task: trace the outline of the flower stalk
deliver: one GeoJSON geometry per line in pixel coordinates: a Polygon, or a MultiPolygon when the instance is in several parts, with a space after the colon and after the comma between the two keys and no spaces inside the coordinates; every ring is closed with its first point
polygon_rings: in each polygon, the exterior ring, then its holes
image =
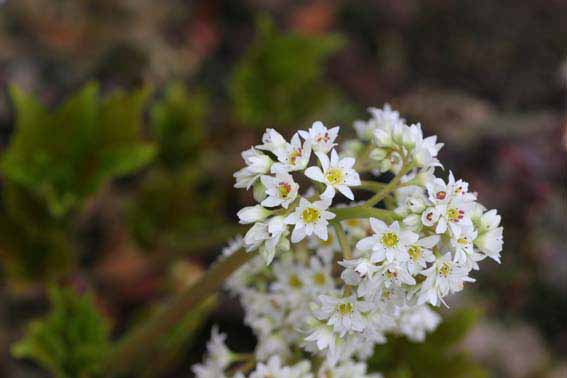
{"type": "Polygon", "coordinates": [[[116,376],[129,371],[136,362],[148,357],[156,340],[181,321],[186,314],[218,291],[222,286],[225,279],[255,255],[241,249],[232,255],[217,262],[194,284],[178,296],[174,298],[142,325],[134,329],[121,340],[117,344],[115,348],[109,355],[106,366],[106,376],[116,376]]]}

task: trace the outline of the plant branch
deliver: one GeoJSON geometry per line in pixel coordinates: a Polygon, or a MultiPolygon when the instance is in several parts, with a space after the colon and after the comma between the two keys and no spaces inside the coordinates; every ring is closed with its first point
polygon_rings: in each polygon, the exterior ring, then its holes
{"type": "Polygon", "coordinates": [[[337,216],[331,221],[334,223],[344,220],[352,219],[367,218],[374,217],[383,220],[387,222],[392,222],[398,218],[396,214],[393,211],[362,205],[358,206],[346,208],[335,208],[329,209],[337,216]]]}
{"type": "Polygon", "coordinates": [[[376,193],[382,190],[387,184],[379,182],[362,180],[359,186],[354,187],[354,188],[358,189],[371,191],[376,193]]]}
{"type": "Polygon", "coordinates": [[[377,193],[364,203],[367,206],[373,206],[381,201],[391,192],[396,189],[402,177],[410,171],[412,167],[412,165],[406,162],[402,166],[400,171],[381,191],[377,193]]]}
{"type": "Polygon", "coordinates": [[[352,259],[352,251],[347,239],[345,232],[342,226],[339,222],[335,222],[334,221],[333,226],[337,235],[343,254],[344,259],[352,259]]]}
{"type": "Polygon", "coordinates": [[[254,254],[240,250],[232,255],[215,263],[202,278],[181,294],[174,298],[146,322],[133,330],[120,341],[109,355],[106,365],[106,376],[114,376],[128,372],[139,360],[150,357],[152,347],[161,336],[177,324],[184,317],[186,313],[218,291],[226,278],[242,265],[251,259],[254,254]]]}

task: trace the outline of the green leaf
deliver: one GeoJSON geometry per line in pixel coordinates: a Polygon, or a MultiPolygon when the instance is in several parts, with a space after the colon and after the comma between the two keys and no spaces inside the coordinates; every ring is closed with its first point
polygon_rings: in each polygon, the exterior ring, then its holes
{"type": "Polygon", "coordinates": [[[343,46],[343,38],[337,35],[330,35],[319,37],[301,35],[294,33],[279,33],[269,18],[261,17],[258,21],[258,36],[237,66],[230,81],[229,90],[233,104],[233,110],[237,119],[243,124],[259,128],[269,125],[286,126],[302,121],[321,109],[335,97],[335,90],[325,83],[324,76],[324,65],[329,56],[343,46]]]}
{"type": "Polygon", "coordinates": [[[17,283],[21,281],[54,279],[61,274],[69,272],[74,265],[75,259],[74,247],[70,241],[65,226],[51,218],[48,211],[36,198],[16,184],[5,182],[3,189],[4,209],[0,209],[0,259],[4,267],[4,271],[10,278],[9,283],[17,283]]]}
{"type": "Polygon", "coordinates": [[[80,207],[88,197],[113,178],[133,173],[138,169],[149,163],[155,154],[154,147],[141,139],[141,131],[143,120],[143,107],[149,95],[149,89],[144,89],[130,93],[118,91],[111,94],[105,99],[100,98],[97,84],[88,84],[52,112],[48,112],[31,96],[25,94],[15,87],[10,88],[16,115],[16,127],[9,146],[0,163],[6,179],[21,186],[44,202],[53,217],[63,217],[72,210],[80,207]]]}
{"type": "Polygon", "coordinates": [[[217,229],[226,224],[226,220],[220,208],[223,198],[222,192],[214,180],[189,165],[176,171],[162,168],[153,169],[143,180],[135,197],[130,203],[128,211],[128,222],[133,235],[138,242],[143,246],[153,250],[158,246],[188,251],[196,243],[192,241],[182,246],[176,247],[177,241],[191,238],[195,235],[211,237],[210,233],[203,231],[212,228],[217,229]]]}
{"type": "Polygon", "coordinates": [[[205,126],[205,120],[208,110],[208,97],[199,91],[189,92],[183,83],[178,82],[170,85],[166,90],[163,99],[155,104],[150,111],[150,120],[152,134],[159,144],[159,158],[168,168],[178,168],[198,156],[203,139],[205,126]]]}
{"type": "Polygon", "coordinates": [[[28,324],[25,337],[12,346],[12,353],[14,357],[32,359],[58,378],[95,377],[100,375],[101,364],[110,348],[109,339],[109,327],[105,319],[97,312],[90,295],[78,295],[70,289],[52,288],[50,291],[51,311],[44,319],[32,321],[28,324]]]}

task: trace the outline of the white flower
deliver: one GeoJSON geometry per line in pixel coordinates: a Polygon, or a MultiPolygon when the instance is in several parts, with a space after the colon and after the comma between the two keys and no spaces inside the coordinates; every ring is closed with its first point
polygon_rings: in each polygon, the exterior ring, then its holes
{"type": "Polygon", "coordinates": [[[483,213],[478,222],[478,229],[480,233],[483,233],[492,230],[496,229],[500,224],[501,220],[501,216],[496,213],[498,212],[494,209],[483,213]]]}
{"type": "Polygon", "coordinates": [[[253,225],[246,234],[244,238],[244,242],[247,252],[250,252],[259,249],[260,254],[264,257],[267,265],[270,264],[278,250],[284,251],[289,249],[289,241],[287,238],[288,233],[287,226],[284,222],[284,216],[276,216],[271,218],[270,218],[268,222],[258,222],[253,225]]]}
{"type": "Polygon", "coordinates": [[[328,236],[327,240],[322,240],[317,237],[312,236],[308,238],[308,247],[316,251],[317,255],[326,263],[330,263],[333,259],[336,253],[337,252],[341,251],[340,245],[337,238],[334,230],[330,226],[328,229],[328,236]]]}
{"type": "Polygon", "coordinates": [[[377,128],[390,129],[394,123],[405,122],[399,116],[398,112],[392,110],[389,104],[385,104],[382,109],[369,107],[368,111],[374,116],[368,121],[355,121],[354,127],[359,138],[365,141],[372,139],[374,132],[377,128]]]}
{"type": "Polygon", "coordinates": [[[261,202],[262,206],[271,207],[280,206],[287,208],[296,198],[298,193],[299,185],[294,181],[292,176],[286,172],[282,171],[276,173],[275,177],[269,176],[261,176],[261,183],[265,186],[267,197],[261,202]]]}
{"type": "Polygon", "coordinates": [[[266,209],[259,205],[254,205],[256,206],[251,206],[243,208],[237,213],[239,219],[241,224],[248,224],[257,222],[263,220],[271,214],[271,211],[266,209]]]}
{"type": "Polygon", "coordinates": [[[268,127],[262,137],[262,145],[257,146],[258,149],[267,151],[271,152],[277,156],[280,153],[285,150],[288,146],[287,142],[280,133],[273,129],[269,128],[268,127]]]}
{"type": "Polygon", "coordinates": [[[464,282],[475,282],[473,278],[468,277],[468,272],[466,268],[452,261],[451,253],[447,253],[442,257],[437,259],[435,263],[429,268],[421,272],[426,278],[422,285],[418,299],[418,304],[429,303],[436,306],[441,302],[446,305],[443,299],[448,294],[462,290],[464,282]]]}
{"type": "Polygon", "coordinates": [[[270,219],[267,226],[267,229],[269,236],[260,252],[264,258],[268,266],[271,263],[277,251],[282,250],[284,251],[289,249],[289,240],[286,238],[289,233],[287,226],[284,221],[286,219],[282,216],[275,216],[270,219]]]}
{"type": "Polygon", "coordinates": [[[220,368],[220,367],[213,363],[207,363],[203,364],[196,364],[192,366],[192,370],[196,378],[225,378],[224,369],[220,368]]]}
{"type": "Polygon", "coordinates": [[[291,214],[285,219],[285,223],[295,225],[291,238],[292,243],[297,243],[305,238],[305,236],[310,236],[314,234],[323,240],[327,240],[328,236],[328,229],[327,231],[328,220],[335,218],[335,214],[326,210],[329,208],[330,204],[329,200],[323,199],[312,203],[301,197],[299,205],[292,214],[291,214]]]}
{"type": "Polygon", "coordinates": [[[336,341],[337,335],[333,331],[333,327],[328,325],[326,322],[315,321],[306,332],[308,334],[305,338],[306,344],[311,344],[317,348],[316,350],[322,351],[326,349],[329,349],[334,352],[336,345],[336,341]]]}
{"type": "Polygon", "coordinates": [[[312,127],[307,131],[300,130],[299,133],[306,141],[309,141],[312,147],[314,152],[328,153],[336,144],[334,142],[337,137],[340,128],[336,127],[328,129],[324,126],[322,122],[318,121],[313,123],[312,127]]]}
{"type": "Polygon", "coordinates": [[[275,153],[278,159],[278,162],[272,165],[271,170],[274,173],[281,171],[289,172],[302,170],[306,168],[309,162],[312,150],[310,142],[306,141],[302,144],[299,136],[296,132],[292,138],[290,144],[286,144],[282,149],[275,153]]]}
{"type": "Polygon", "coordinates": [[[268,360],[272,356],[277,355],[284,359],[288,358],[291,353],[289,349],[289,342],[283,338],[282,333],[270,332],[263,336],[258,338],[258,342],[256,348],[255,354],[257,359],[263,361],[268,360]]]}
{"type": "Polygon", "coordinates": [[[470,208],[469,204],[458,201],[452,201],[447,205],[441,205],[437,207],[439,214],[439,216],[435,230],[436,233],[441,234],[445,233],[449,227],[453,234],[459,234],[462,228],[471,227],[473,223],[467,213],[470,208]]]}
{"type": "Polygon", "coordinates": [[[228,257],[232,255],[244,246],[244,240],[242,236],[241,235],[237,235],[236,237],[230,240],[229,240],[228,244],[222,251],[222,256],[224,257],[228,257]]]}
{"type": "Polygon", "coordinates": [[[370,275],[371,276],[377,271],[379,270],[379,267],[372,262],[369,258],[363,258],[359,258],[347,260],[343,260],[339,262],[340,265],[348,269],[352,269],[358,276],[363,277],[370,275]]]}
{"type": "Polygon", "coordinates": [[[482,234],[474,240],[474,244],[479,248],[479,250],[500,264],[500,253],[503,247],[503,227],[498,227],[487,231],[482,234]]]}
{"type": "Polygon", "coordinates": [[[398,262],[387,262],[381,266],[380,272],[382,276],[383,282],[384,287],[388,288],[393,287],[398,287],[403,284],[410,285],[415,285],[416,283],[415,279],[411,276],[407,270],[406,266],[398,262]]]}
{"type": "Polygon", "coordinates": [[[433,136],[424,139],[420,124],[415,124],[408,127],[402,127],[402,137],[403,145],[410,150],[413,156],[413,160],[416,166],[426,168],[430,167],[441,166],[437,158],[439,150],[443,147],[443,143],[436,143],[437,137],[433,136]]]}
{"type": "Polygon", "coordinates": [[[476,263],[485,256],[476,256],[474,249],[473,242],[477,236],[477,231],[472,227],[467,227],[459,230],[458,234],[453,235],[450,242],[454,250],[454,260],[456,263],[469,266],[475,269],[479,269],[476,263]]]}
{"type": "Polygon", "coordinates": [[[266,363],[260,362],[256,365],[256,369],[249,375],[249,378],[313,378],[313,376],[310,372],[312,368],[310,364],[306,359],[292,366],[286,366],[282,365],[280,357],[276,355],[270,357],[266,363]]]}
{"type": "Polygon", "coordinates": [[[407,249],[409,245],[413,244],[418,240],[419,236],[411,231],[401,229],[398,222],[394,222],[389,226],[382,221],[375,218],[370,218],[370,224],[373,231],[374,235],[361,240],[356,244],[356,248],[365,251],[372,251],[371,260],[374,263],[380,262],[384,260],[390,261],[407,261],[409,257],[407,249]]]}
{"type": "Polygon", "coordinates": [[[232,352],[228,349],[225,343],[226,335],[219,333],[218,329],[215,325],[212,330],[211,338],[207,344],[207,351],[208,355],[204,364],[197,364],[192,367],[192,370],[197,378],[221,378],[225,377],[224,370],[229,366],[232,361],[233,356],[232,352]]]}
{"type": "Polygon", "coordinates": [[[303,295],[302,291],[305,287],[307,283],[306,270],[304,265],[300,264],[296,264],[290,259],[280,259],[273,267],[273,273],[276,279],[270,287],[270,292],[280,293],[286,296],[294,297],[297,302],[299,296],[303,295]]]}
{"type": "Polygon", "coordinates": [[[423,342],[425,339],[426,333],[435,330],[441,321],[440,315],[433,311],[426,305],[414,307],[407,307],[401,310],[401,314],[398,320],[399,327],[399,331],[412,341],[417,342],[423,342]]]}
{"type": "Polygon", "coordinates": [[[425,226],[432,226],[436,224],[435,232],[439,234],[444,234],[449,227],[453,234],[459,234],[462,227],[472,227],[472,221],[470,217],[470,213],[474,205],[475,195],[467,192],[467,184],[461,180],[455,182],[453,175],[451,173],[447,184],[441,179],[437,178],[430,183],[426,184],[429,200],[433,206],[427,209],[422,215],[422,221],[425,226]]]}
{"type": "MultiPolygon", "coordinates": [[[[479,235],[474,241],[474,245],[483,253],[497,262],[500,263],[500,252],[502,251],[503,243],[503,228],[499,226],[502,218],[498,215],[496,210],[491,210],[483,213],[475,223],[477,226],[479,235]]],[[[480,211],[482,209],[478,208],[476,209],[480,211]]]]}
{"type": "Polygon", "coordinates": [[[248,252],[254,251],[259,248],[262,243],[270,237],[268,231],[268,227],[267,223],[259,222],[253,225],[248,231],[245,235],[244,240],[245,245],[248,252]]]}
{"type": "Polygon", "coordinates": [[[321,164],[322,168],[316,167],[310,167],[305,171],[305,175],[313,180],[323,183],[327,185],[326,189],[322,196],[331,199],[335,196],[335,189],[351,200],[355,199],[352,190],[348,187],[361,185],[360,179],[358,173],[352,168],[355,163],[355,159],[350,157],[340,159],[336,151],[332,149],[330,161],[326,154],[320,153],[317,154],[321,164]]]}
{"type": "Polygon", "coordinates": [[[433,254],[432,249],[435,245],[437,245],[440,239],[441,238],[437,235],[427,237],[423,238],[408,247],[408,252],[409,258],[407,262],[408,270],[411,274],[415,274],[426,268],[427,264],[436,260],[433,254]]]}
{"type": "Polygon", "coordinates": [[[249,189],[261,175],[269,173],[273,162],[270,157],[257,150],[252,147],[248,150],[242,152],[242,156],[247,166],[238,171],[233,175],[236,179],[235,188],[244,188],[249,189]]]}
{"type": "Polygon", "coordinates": [[[332,270],[333,266],[331,262],[327,263],[322,263],[320,259],[315,257],[310,258],[310,263],[304,274],[305,274],[308,285],[304,288],[308,291],[313,293],[328,292],[333,289],[335,285],[335,281],[332,277],[332,270]]]}
{"type": "Polygon", "coordinates": [[[225,343],[226,339],[226,334],[221,334],[217,326],[213,326],[212,331],[211,338],[207,344],[207,349],[211,359],[219,366],[223,368],[227,367],[231,363],[232,359],[232,352],[228,348],[225,343]]]}
{"type": "Polygon", "coordinates": [[[366,363],[360,362],[355,362],[351,360],[345,360],[347,361],[342,361],[336,366],[328,366],[324,365],[320,368],[317,378],[326,378],[330,377],[335,378],[382,378],[381,374],[375,373],[371,374],[367,374],[367,367],[366,363]]]}
{"type": "Polygon", "coordinates": [[[273,356],[265,363],[259,362],[257,365],[255,370],[250,374],[249,378],[264,378],[268,377],[273,378],[282,378],[286,377],[289,373],[289,368],[282,366],[279,356],[273,356]]]}
{"type": "Polygon", "coordinates": [[[326,295],[321,295],[318,299],[320,306],[314,314],[321,320],[326,320],[328,325],[333,326],[333,330],[342,337],[348,332],[352,331],[357,332],[363,332],[365,323],[361,313],[367,308],[366,302],[359,302],[355,296],[345,297],[326,295]]]}

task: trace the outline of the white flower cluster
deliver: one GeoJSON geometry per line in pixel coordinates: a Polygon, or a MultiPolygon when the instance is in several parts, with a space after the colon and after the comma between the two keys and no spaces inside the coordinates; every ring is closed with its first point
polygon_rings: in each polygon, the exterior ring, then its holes
{"type": "Polygon", "coordinates": [[[350,187],[360,185],[359,175],[354,170],[355,159],[350,157],[341,159],[335,149],[339,127],[328,129],[320,122],[315,122],[308,131],[300,131],[294,135],[289,143],[275,129],[268,129],[263,136],[262,144],[244,151],[242,155],[247,166],[235,173],[236,182],[235,187],[248,189],[254,186],[254,197],[261,204],[244,208],[237,213],[242,224],[254,224],[244,238],[247,251],[259,250],[269,265],[278,251],[290,250],[289,233],[290,226],[294,226],[291,236],[291,242],[296,243],[300,242],[307,236],[315,235],[323,240],[327,240],[327,227],[331,219],[336,218],[334,214],[328,210],[337,191],[352,200],[354,195],[350,187]],[[319,195],[299,195],[299,185],[291,174],[301,172],[319,186],[325,185],[324,191],[319,195]],[[317,156],[320,166],[310,166],[312,151],[317,156]]]}
{"type": "Polygon", "coordinates": [[[207,345],[207,357],[204,363],[193,365],[192,370],[197,378],[318,378],[383,378],[380,373],[367,374],[367,367],[365,363],[350,361],[336,366],[330,367],[324,364],[320,366],[317,372],[313,372],[312,363],[307,359],[302,359],[291,365],[284,365],[280,356],[276,355],[270,357],[263,361],[259,361],[249,369],[245,369],[246,366],[231,373],[228,372],[232,366],[238,367],[238,363],[242,361],[242,357],[230,351],[230,349],[225,345],[226,335],[220,333],[214,327],[211,339],[207,345]]]}
{"type": "MultiPolygon", "coordinates": [[[[259,342],[254,355],[257,367],[248,377],[339,377],[360,378],[378,376],[366,373],[366,360],[372,355],[375,344],[385,343],[387,334],[398,334],[420,343],[440,322],[440,316],[429,307],[444,303],[447,295],[462,290],[464,283],[475,281],[468,275],[479,268],[478,262],[488,257],[499,262],[503,241],[499,215],[476,202],[476,194],[469,192],[467,182],[456,180],[450,172],[447,182],[435,176],[435,170],[441,166],[437,156],[443,144],[438,144],[435,136],[424,138],[419,124],[409,125],[386,105],[383,109],[371,109],[372,119],[354,123],[358,138],[345,143],[340,155],[335,149],[339,128],[328,129],[318,121],[307,131],[301,131],[294,135],[289,144],[276,130],[268,129],[263,137],[263,143],[242,153],[247,166],[235,174],[236,187],[253,188],[258,205],[242,209],[238,214],[242,224],[253,224],[245,237],[236,240],[222,253],[227,256],[240,248],[261,253],[234,273],[227,282],[227,289],[240,298],[246,314],[245,321],[255,332],[259,342]],[[375,192],[366,202],[332,205],[338,191],[351,201],[354,197],[352,187],[375,192]],[[395,175],[388,183],[361,181],[358,173],[372,176],[395,175]],[[308,361],[296,362],[305,354],[318,357],[316,372],[308,361]],[[318,165],[310,165],[312,152],[317,156],[318,165]],[[301,191],[299,183],[308,182],[307,190],[301,191]],[[290,366],[281,365],[292,360],[297,364],[290,366]]],[[[204,365],[197,365],[194,370],[198,378],[221,376],[215,369],[224,352],[209,350],[211,356],[204,365]]]]}

